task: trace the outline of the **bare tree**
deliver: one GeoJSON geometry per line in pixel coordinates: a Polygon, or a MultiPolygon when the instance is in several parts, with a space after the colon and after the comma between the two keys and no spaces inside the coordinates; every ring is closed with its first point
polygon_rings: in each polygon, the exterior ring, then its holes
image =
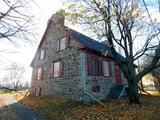
{"type": "MultiPolygon", "coordinates": [[[[153,81],[155,85],[155,86],[159,92],[160,90],[160,67],[156,68],[158,69],[155,69],[149,73],[147,74],[149,74],[153,77],[153,81]]],[[[144,69],[148,64],[150,64],[151,61],[153,56],[151,53],[149,56],[145,57],[144,61],[143,59],[143,64],[141,65],[144,69]]]]}
{"type": "Polygon", "coordinates": [[[110,46],[112,53],[119,65],[124,74],[127,79],[128,84],[129,88],[129,97],[130,103],[139,103],[138,86],[138,81],[145,75],[160,66],[160,41],[158,36],[160,32],[156,27],[157,23],[152,21],[151,15],[144,0],[89,0],[91,1],[85,0],[79,0],[79,2],[76,1],[76,4],[71,0],[70,3],[67,15],[68,15],[73,24],[78,23],[85,24],[86,30],[91,30],[92,32],[97,34],[99,39],[105,40],[108,46],[110,46]],[[136,66],[135,64],[138,59],[143,59],[143,57],[147,55],[149,51],[154,51],[154,54],[150,63],[138,73],[136,73],[136,66]],[[115,46],[119,46],[123,51],[126,60],[120,58],[116,50],[115,46]],[[141,44],[140,49],[134,49],[137,44],[141,44]]]}
{"type": "Polygon", "coordinates": [[[24,74],[25,72],[25,68],[21,65],[16,63],[12,63],[6,70],[7,75],[6,73],[5,77],[6,76],[5,78],[7,79],[5,81],[10,84],[11,84],[11,85],[16,91],[18,89],[20,81],[24,80],[23,79],[24,74]]]}
{"type": "Polygon", "coordinates": [[[34,35],[32,31],[33,29],[33,24],[32,18],[33,18],[27,10],[27,5],[33,0],[1,0],[0,3],[1,6],[0,11],[0,39],[6,39],[13,43],[14,43],[15,46],[18,42],[16,41],[20,40],[26,42],[32,42],[33,40],[34,35]]]}

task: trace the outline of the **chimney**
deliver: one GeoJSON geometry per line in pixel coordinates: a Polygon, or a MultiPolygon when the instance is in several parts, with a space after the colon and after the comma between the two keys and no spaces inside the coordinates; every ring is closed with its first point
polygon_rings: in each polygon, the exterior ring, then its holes
{"type": "Polygon", "coordinates": [[[49,19],[58,24],[64,25],[65,19],[65,11],[62,9],[59,10],[59,11],[52,15],[53,16],[49,19]]]}

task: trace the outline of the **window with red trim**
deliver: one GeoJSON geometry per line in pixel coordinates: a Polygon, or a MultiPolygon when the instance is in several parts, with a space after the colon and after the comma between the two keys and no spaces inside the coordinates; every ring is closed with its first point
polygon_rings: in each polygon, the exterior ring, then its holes
{"type": "Polygon", "coordinates": [[[98,75],[99,74],[99,70],[98,66],[99,68],[98,61],[99,60],[89,58],[88,61],[88,74],[91,75],[98,75]]]}
{"type": "Polygon", "coordinates": [[[110,74],[110,67],[109,62],[105,61],[102,62],[103,70],[103,74],[104,76],[108,76],[109,78],[110,74]]]}
{"type": "Polygon", "coordinates": [[[63,72],[63,66],[62,61],[58,61],[51,64],[51,77],[61,77],[63,72]]]}
{"type": "Polygon", "coordinates": [[[59,52],[60,51],[65,50],[68,46],[68,41],[67,37],[63,37],[62,39],[57,42],[57,47],[59,52]]]}
{"type": "Polygon", "coordinates": [[[44,58],[45,58],[45,49],[41,49],[40,52],[39,58],[40,60],[44,58]]]}
{"type": "Polygon", "coordinates": [[[88,75],[103,76],[110,77],[112,73],[110,72],[112,72],[111,69],[111,64],[110,63],[106,61],[102,61],[94,58],[88,58],[88,75]]]}
{"type": "Polygon", "coordinates": [[[37,70],[37,74],[36,79],[38,80],[42,80],[43,78],[43,68],[42,67],[38,67],[37,70]]]}
{"type": "Polygon", "coordinates": [[[92,88],[92,92],[100,92],[100,85],[93,85],[92,88]]]}

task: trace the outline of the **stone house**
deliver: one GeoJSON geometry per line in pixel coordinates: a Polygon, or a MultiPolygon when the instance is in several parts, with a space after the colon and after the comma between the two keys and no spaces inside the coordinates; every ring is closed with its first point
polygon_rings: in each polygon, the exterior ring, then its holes
{"type": "MultiPolygon", "coordinates": [[[[118,65],[116,63],[109,47],[82,34],[65,26],[64,23],[64,16],[62,15],[63,11],[61,10],[55,14],[49,19],[47,27],[31,64],[31,66],[33,69],[32,73],[31,90],[32,94],[37,96],[41,95],[50,96],[55,96],[71,98],[77,100],[90,100],[90,95],[98,99],[105,99],[109,94],[114,85],[123,85],[127,83],[123,76],[118,65]],[[107,52],[107,56],[103,55],[103,51],[107,52]]],[[[125,58],[119,54],[120,59],[125,60],[125,58]]]]}

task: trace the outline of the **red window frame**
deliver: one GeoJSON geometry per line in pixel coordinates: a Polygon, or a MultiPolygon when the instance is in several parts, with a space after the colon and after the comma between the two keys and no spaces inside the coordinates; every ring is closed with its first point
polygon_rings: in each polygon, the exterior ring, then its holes
{"type": "Polygon", "coordinates": [[[55,78],[62,77],[63,73],[63,62],[61,61],[56,61],[52,63],[51,64],[51,78],[55,78]],[[59,64],[58,76],[56,76],[54,75],[55,71],[55,65],[56,63],[60,63],[59,64]]]}
{"type": "Polygon", "coordinates": [[[58,42],[57,40],[57,48],[59,52],[62,51],[66,50],[68,48],[69,44],[69,37],[68,36],[64,36],[66,37],[62,37],[58,42]],[[66,42],[65,47],[66,48],[60,49],[61,47],[61,43],[64,38],[66,42]]]}
{"type": "Polygon", "coordinates": [[[111,77],[112,75],[112,66],[110,62],[106,60],[98,60],[98,58],[92,57],[88,57],[87,61],[88,71],[88,75],[98,76],[111,77]],[[103,67],[103,62],[107,62],[109,65],[109,75],[105,76],[107,75],[104,75],[104,67],[103,69],[104,65],[103,67]],[[97,63],[97,68],[98,72],[94,73],[94,71],[93,68],[94,70],[93,66],[94,68],[93,61],[96,61],[97,63]]]}
{"type": "Polygon", "coordinates": [[[92,58],[88,58],[88,75],[92,75],[97,76],[99,75],[99,63],[98,59],[92,58]],[[95,62],[96,66],[97,65],[97,70],[93,70],[96,69],[96,68],[93,67],[95,67],[93,62],[95,62]],[[96,71],[98,72],[95,72],[96,71]]]}
{"type": "Polygon", "coordinates": [[[46,50],[44,48],[40,49],[39,59],[41,60],[41,59],[44,59],[45,58],[46,50]],[[42,54],[42,51],[43,51],[43,54],[42,54]],[[42,56],[43,55],[43,56],[42,56]]]}
{"type": "Polygon", "coordinates": [[[100,85],[92,85],[92,92],[100,92],[100,85]]]}
{"type": "Polygon", "coordinates": [[[110,62],[108,61],[102,61],[102,73],[104,77],[111,77],[112,75],[112,67],[110,62]],[[107,62],[108,64],[109,70],[109,74],[107,75],[104,74],[104,69],[103,62],[107,62]]]}
{"type": "Polygon", "coordinates": [[[36,80],[42,80],[43,78],[43,67],[38,67],[37,70],[36,76],[36,80]]]}

